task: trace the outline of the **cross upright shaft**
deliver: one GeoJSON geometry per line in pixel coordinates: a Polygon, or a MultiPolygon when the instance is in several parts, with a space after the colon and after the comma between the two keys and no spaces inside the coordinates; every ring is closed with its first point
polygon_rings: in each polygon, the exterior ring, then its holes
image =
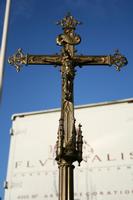
{"type": "Polygon", "coordinates": [[[13,55],[13,56],[9,58],[9,63],[15,66],[18,72],[23,64],[30,65],[56,65],[60,66],[60,69],[62,77],[62,91],[61,112],[61,116],[59,122],[58,136],[57,140],[56,149],[56,158],[59,168],[59,200],[74,200],[73,175],[73,168],[74,170],[73,162],[75,161],[82,162],[82,147],[83,141],[82,137],[81,125],[79,124],[77,131],[75,127],[74,107],[73,84],[75,73],[76,72],[75,68],[78,66],[82,67],[84,65],[105,65],[109,66],[114,65],[118,71],[123,66],[127,64],[127,59],[117,51],[116,51],[114,55],[90,56],[76,55],[75,45],[79,44],[81,40],[80,36],[75,33],[76,26],[81,23],[76,20],[69,14],[63,19],[57,23],[62,26],[64,32],[57,37],[56,41],[58,45],[62,46],[61,53],[60,55],[24,55],[21,49],[18,49],[17,53],[13,55]]]}

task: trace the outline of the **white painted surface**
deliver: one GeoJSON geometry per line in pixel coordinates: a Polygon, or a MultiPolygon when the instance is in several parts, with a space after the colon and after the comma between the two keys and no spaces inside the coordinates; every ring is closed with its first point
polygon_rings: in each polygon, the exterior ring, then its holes
{"type": "MultiPolygon", "coordinates": [[[[133,200],[133,103],[129,103],[125,101],[117,103],[93,105],[93,106],[80,107],[75,110],[76,124],[80,123],[84,126],[82,127],[84,139],[84,155],[83,153],[84,161],[82,161],[80,168],[78,167],[76,162],[75,175],[75,199],[86,200],[133,200]]],[[[7,177],[8,185],[8,189],[5,190],[5,200],[29,200],[33,199],[38,200],[54,200],[58,199],[58,169],[55,159],[54,161],[55,153],[55,145],[57,136],[58,122],[60,115],[60,111],[54,111],[25,114],[24,117],[18,117],[21,115],[16,115],[13,122],[13,136],[11,136],[11,144],[7,177]]]]}
{"type": "Polygon", "coordinates": [[[10,9],[11,0],[6,0],[6,3],[5,14],[3,27],[2,40],[0,51],[0,100],[1,102],[2,89],[3,85],[2,87],[3,82],[4,70],[5,57],[6,51],[7,40],[8,28],[9,21],[10,9]]]}

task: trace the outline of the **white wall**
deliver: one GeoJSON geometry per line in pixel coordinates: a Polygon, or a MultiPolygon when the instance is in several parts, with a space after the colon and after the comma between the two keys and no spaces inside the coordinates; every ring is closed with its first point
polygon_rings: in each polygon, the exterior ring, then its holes
{"type": "MultiPolygon", "coordinates": [[[[122,103],[110,104],[106,104],[95,106],[82,107],[75,110],[76,124],[80,123],[83,125],[84,147],[83,160],[80,167],[78,167],[76,162],[75,175],[75,199],[94,200],[133,200],[133,103],[127,103],[126,101],[122,103]]],[[[8,189],[5,190],[5,200],[22,200],[24,199],[29,200],[33,199],[38,200],[54,200],[58,199],[58,169],[55,159],[55,145],[57,137],[58,123],[60,115],[59,111],[51,111],[47,112],[27,114],[23,117],[16,116],[13,122],[13,136],[11,136],[11,144],[7,177],[8,185],[8,189]]]]}

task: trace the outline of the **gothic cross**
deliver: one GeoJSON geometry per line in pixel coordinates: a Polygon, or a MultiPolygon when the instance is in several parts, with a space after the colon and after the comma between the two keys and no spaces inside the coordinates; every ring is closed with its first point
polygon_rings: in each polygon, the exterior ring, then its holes
{"type": "Polygon", "coordinates": [[[77,130],[75,126],[74,109],[73,86],[74,78],[76,70],[75,70],[77,66],[81,67],[85,65],[103,65],[110,66],[114,65],[119,72],[120,68],[127,64],[127,60],[124,56],[120,54],[118,50],[112,55],[94,55],[77,55],[76,52],[75,46],[80,43],[81,39],[75,32],[76,26],[81,23],[74,19],[70,13],[60,21],[57,24],[62,26],[63,33],[59,35],[56,39],[57,44],[62,47],[60,55],[56,54],[57,55],[23,55],[22,49],[18,49],[18,51],[12,56],[8,60],[10,64],[15,66],[17,71],[21,71],[20,70],[23,64],[28,65],[49,65],[60,66],[60,69],[62,77],[62,95],[61,112],[61,116],[59,121],[59,125],[57,141],[56,146],[56,158],[59,168],[59,200],[73,200],[74,196],[73,169],[74,169],[73,162],[75,161],[82,162],[82,149],[83,139],[80,123],[77,130]]]}

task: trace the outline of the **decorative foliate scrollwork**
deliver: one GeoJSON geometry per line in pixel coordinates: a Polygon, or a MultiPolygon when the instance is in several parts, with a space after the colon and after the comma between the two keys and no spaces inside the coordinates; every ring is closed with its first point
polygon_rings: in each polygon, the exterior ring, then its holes
{"type": "Polygon", "coordinates": [[[56,40],[57,44],[61,46],[65,44],[75,45],[79,44],[81,40],[80,36],[75,34],[73,35],[69,34],[71,35],[65,34],[60,34],[57,38],[56,40]]]}
{"type": "Polygon", "coordinates": [[[24,54],[21,48],[19,48],[15,54],[13,56],[9,57],[8,61],[9,63],[9,64],[13,65],[16,69],[17,72],[19,72],[21,68],[23,65],[23,64],[27,64],[27,55],[24,55],[24,54]]]}
{"type": "Polygon", "coordinates": [[[8,62],[16,67],[18,73],[23,65],[24,64],[33,65],[37,64],[42,65],[49,65],[49,64],[62,66],[60,68],[62,79],[62,99],[61,118],[59,126],[57,144],[56,158],[58,161],[63,158],[68,160],[70,158],[71,162],[76,160],[80,163],[82,160],[82,151],[83,139],[82,132],[80,124],[77,132],[75,128],[74,113],[74,108],[73,87],[73,83],[75,75],[76,70],[75,69],[76,66],[91,65],[107,65],[109,66],[114,65],[119,72],[122,67],[127,64],[127,60],[118,50],[112,55],[97,56],[91,55],[93,56],[87,55],[89,56],[79,55],[75,54],[75,45],[79,44],[81,40],[80,36],[75,33],[76,25],[80,24],[70,13],[66,16],[60,21],[57,24],[62,26],[64,32],[57,37],[56,41],[58,45],[62,46],[61,53],[60,55],[25,55],[20,47],[15,54],[8,59],[8,62]]]}
{"type": "Polygon", "coordinates": [[[57,25],[61,25],[63,29],[75,29],[77,25],[81,24],[81,22],[77,21],[71,14],[69,11],[68,14],[61,20],[57,22],[57,25]]]}
{"type": "Polygon", "coordinates": [[[127,65],[128,62],[125,56],[122,55],[119,51],[120,50],[116,50],[113,56],[111,56],[111,65],[115,65],[114,66],[118,72],[119,70],[120,72],[120,70],[123,66],[127,65]]]}

